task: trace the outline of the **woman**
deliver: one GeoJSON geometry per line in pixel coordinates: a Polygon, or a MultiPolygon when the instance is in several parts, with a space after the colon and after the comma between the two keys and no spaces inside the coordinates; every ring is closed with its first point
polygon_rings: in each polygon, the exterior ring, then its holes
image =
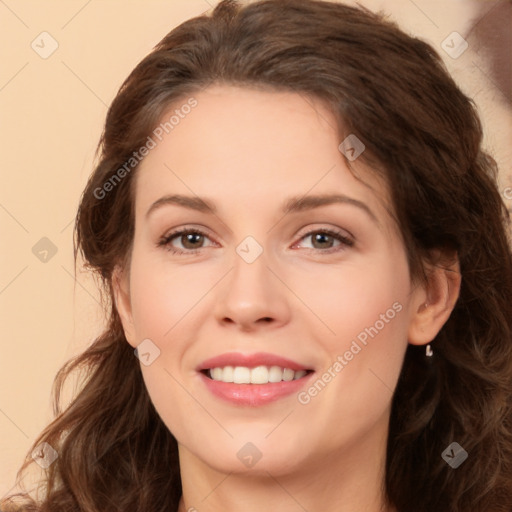
{"type": "Polygon", "coordinates": [[[187,21],[169,33],[127,78],[109,110],[100,145],[101,158],[85,189],[76,220],[76,249],[104,282],[111,310],[108,328],[86,352],[63,368],[56,379],[56,401],[65,378],[75,369],[87,368],[88,378],[74,400],[34,443],[47,467],[45,496],[37,502],[26,496],[23,511],[236,511],[277,510],[400,512],[510,511],[512,502],[512,261],[506,233],[508,215],[497,188],[495,161],[481,149],[482,129],[472,102],[455,86],[434,50],[368,10],[322,1],[266,0],[243,7],[231,1],[221,1],[212,14],[187,21]]]}

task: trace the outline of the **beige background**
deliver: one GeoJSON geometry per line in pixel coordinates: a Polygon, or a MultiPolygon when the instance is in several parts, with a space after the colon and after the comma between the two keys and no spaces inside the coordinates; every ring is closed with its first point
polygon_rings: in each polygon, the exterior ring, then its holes
{"type": "MultiPolygon", "coordinates": [[[[0,367],[0,498],[14,487],[16,472],[32,442],[52,418],[50,395],[55,373],[70,357],[84,349],[102,329],[102,315],[94,282],[85,272],[74,275],[72,239],[73,222],[81,192],[92,169],[94,154],[107,108],[125,77],[165,34],[184,20],[210,10],[217,0],[130,1],[122,0],[70,0],[52,1],[0,0],[0,45],[2,49],[0,73],[0,138],[1,142],[0,223],[2,242],[0,266],[0,312],[2,320],[0,367]],[[34,254],[32,249],[45,236],[58,249],[55,255],[34,254]],[[40,53],[51,49],[49,36],[39,36],[47,31],[58,44],[57,50],[45,60],[31,47],[32,41],[40,53]]],[[[358,3],[374,8],[384,8],[406,30],[431,42],[442,55],[464,91],[475,99],[481,113],[486,131],[486,143],[502,167],[501,189],[512,186],[511,161],[512,114],[481,55],[471,46],[455,61],[441,49],[441,43],[453,30],[465,35],[472,22],[489,14],[499,1],[366,0],[358,3]]]]}

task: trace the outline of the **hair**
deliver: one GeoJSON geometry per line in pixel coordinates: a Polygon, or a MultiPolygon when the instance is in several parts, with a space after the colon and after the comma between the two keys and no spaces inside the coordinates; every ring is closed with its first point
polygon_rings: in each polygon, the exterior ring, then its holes
{"type": "MultiPolygon", "coordinates": [[[[398,383],[392,399],[384,483],[386,499],[401,512],[484,512],[509,512],[512,501],[512,258],[508,231],[510,218],[497,186],[497,165],[482,148],[482,127],[473,101],[461,92],[432,46],[403,32],[383,15],[365,9],[319,0],[264,0],[242,6],[233,0],[223,0],[208,14],[186,21],[166,35],[127,77],[109,108],[98,148],[99,159],[82,195],[75,223],[75,262],[81,254],[87,268],[100,278],[108,320],[104,332],[82,353],[65,363],[55,378],[53,392],[55,418],[33,444],[33,448],[46,441],[58,451],[58,459],[45,470],[44,497],[37,501],[24,492],[5,500],[4,508],[20,498],[19,510],[45,512],[176,511],[182,490],[176,440],[156,412],[141,377],[140,364],[126,340],[114,300],[112,280],[115,266],[128,262],[134,234],[134,182],[137,166],[100,198],[98,192],[145,142],[170,107],[213,84],[266,88],[270,91],[289,91],[326,102],[338,121],[340,138],[354,133],[367,147],[359,158],[388,183],[395,215],[401,231],[413,278],[425,276],[429,265],[440,265],[434,258],[435,250],[458,256],[462,280],[459,296],[451,315],[432,343],[435,355],[425,359],[424,348],[408,345],[398,383]],[[63,410],[60,403],[64,382],[79,369],[88,375],[70,403],[63,410]],[[469,459],[455,470],[440,455],[454,441],[467,450],[469,459]]],[[[33,462],[29,452],[18,476],[33,462]]]]}

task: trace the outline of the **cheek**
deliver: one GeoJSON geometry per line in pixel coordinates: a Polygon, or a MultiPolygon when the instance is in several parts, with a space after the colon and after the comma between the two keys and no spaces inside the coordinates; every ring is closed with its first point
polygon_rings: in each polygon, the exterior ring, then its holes
{"type": "Polygon", "coordinates": [[[133,319],[136,331],[139,337],[155,339],[159,345],[174,335],[183,319],[186,324],[187,317],[192,311],[200,299],[211,287],[208,276],[201,266],[188,265],[180,266],[165,261],[165,257],[160,256],[156,258],[145,254],[141,250],[140,254],[134,253],[131,266],[130,285],[133,319]]]}
{"type": "Polygon", "coordinates": [[[384,412],[390,400],[400,372],[407,344],[410,279],[405,255],[400,252],[383,251],[381,256],[373,257],[367,261],[360,260],[353,265],[340,268],[339,272],[331,272],[322,279],[317,280],[318,285],[324,284],[324,292],[310,295],[311,308],[319,312],[318,316],[328,325],[331,332],[323,328],[321,337],[316,333],[316,342],[325,355],[325,366],[319,376],[321,382],[303,397],[303,403],[311,401],[312,409],[328,411],[335,423],[341,414],[340,410],[352,411],[355,418],[369,418],[369,409],[377,417],[384,412]]]}
{"type": "Polygon", "coordinates": [[[323,322],[322,333],[322,344],[331,356],[348,350],[353,340],[358,339],[362,344],[375,337],[389,339],[389,343],[381,343],[374,348],[387,352],[395,344],[402,346],[408,320],[406,313],[410,290],[409,274],[405,254],[382,251],[381,253],[358,259],[348,264],[343,264],[336,268],[320,268],[306,278],[297,279],[296,290],[307,298],[307,304],[323,322]]]}
{"type": "Polygon", "coordinates": [[[171,431],[181,433],[180,439],[186,431],[186,419],[197,413],[197,403],[184,389],[181,369],[190,344],[191,332],[194,327],[193,319],[201,298],[213,285],[208,283],[208,276],[206,272],[198,272],[194,265],[172,266],[160,255],[156,257],[146,252],[133,250],[130,275],[130,289],[133,320],[138,344],[149,338],[160,351],[155,359],[147,366],[141,363],[141,371],[149,395],[158,413],[171,431]]]}

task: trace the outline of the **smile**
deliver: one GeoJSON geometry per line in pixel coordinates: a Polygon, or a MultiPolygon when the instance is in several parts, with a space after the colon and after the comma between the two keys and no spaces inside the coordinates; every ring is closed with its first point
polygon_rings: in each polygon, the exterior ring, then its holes
{"type": "Polygon", "coordinates": [[[236,353],[230,353],[210,359],[202,364],[198,369],[201,378],[209,391],[217,397],[236,405],[257,406],[266,404],[288,396],[299,391],[304,385],[314,371],[303,366],[293,361],[270,354],[261,354],[244,355],[236,353]]]}

